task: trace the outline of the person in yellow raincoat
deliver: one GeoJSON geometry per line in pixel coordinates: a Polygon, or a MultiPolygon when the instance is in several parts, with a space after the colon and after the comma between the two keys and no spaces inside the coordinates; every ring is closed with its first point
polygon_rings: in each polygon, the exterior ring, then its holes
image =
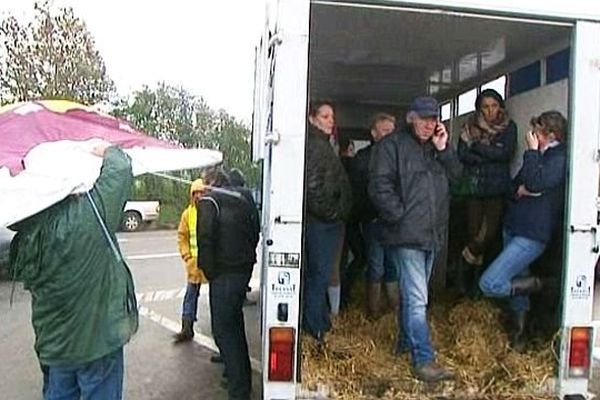
{"type": "Polygon", "coordinates": [[[202,283],[208,282],[203,272],[198,266],[198,250],[196,236],[196,225],[198,217],[196,203],[204,193],[205,188],[202,179],[198,179],[193,181],[190,187],[190,202],[187,208],[182,213],[178,230],[178,245],[180,254],[185,264],[187,277],[187,286],[182,308],[182,331],[174,335],[175,343],[179,343],[189,341],[193,339],[194,335],[193,325],[196,320],[199,291],[202,283]]]}

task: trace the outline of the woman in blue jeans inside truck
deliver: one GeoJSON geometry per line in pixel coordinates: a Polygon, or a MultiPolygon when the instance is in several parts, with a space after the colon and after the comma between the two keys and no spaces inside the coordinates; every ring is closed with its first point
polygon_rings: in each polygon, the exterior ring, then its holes
{"type": "Polygon", "coordinates": [[[514,191],[505,217],[503,234],[504,246],[502,251],[486,270],[479,281],[479,285],[484,295],[491,297],[509,297],[513,326],[509,336],[511,347],[517,351],[525,350],[525,327],[529,305],[529,295],[542,289],[542,281],[537,277],[530,275],[529,267],[544,251],[552,235],[560,225],[564,199],[564,189],[566,169],[566,150],[565,141],[567,129],[567,120],[558,111],[549,111],[531,119],[532,130],[526,136],[527,148],[523,155],[523,164],[514,181],[514,191]]]}

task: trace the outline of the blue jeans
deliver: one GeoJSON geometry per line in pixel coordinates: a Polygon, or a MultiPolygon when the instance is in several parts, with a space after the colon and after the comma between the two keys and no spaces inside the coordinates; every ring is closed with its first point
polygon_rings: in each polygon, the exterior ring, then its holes
{"type": "MultiPolygon", "coordinates": [[[[213,334],[223,360],[227,376],[229,400],[249,400],[251,391],[251,370],[245,328],[243,309],[243,304],[246,297],[246,288],[250,280],[251,273],[226,273],[213,278],[209,283],[209,296],[213,334]]],[[[252,266],[250,264],[247,269],[251,270],[252,266]]]]}
{"type": "Polygon", "coordinates": [[[412,249],[399,246],[386,246],[390,258],[398,268],[402,301],[399,318],[399,327],[398,340],[400,344],[403,340],[410,350],[413,366],[418,367],[434,361],[435,357],[431,342],[426,314],[428,301],[428,284],[432,272],[435,255],[434,251],[412,249]]]}
{"type": "Polygon", "coordinates": [[[327,291],[331,274],[331,270],[336,254],[340,238],[343,233],[344,224],[340,223],[333,223],[323,222],[309,217],[306,229],[305,240],[306,263],[303,278],[303,328],[314,337],[320,337],[330,329],[331,325],[327,300],[327,291]]]}
{"type": "Polygon", "coordinates": [[[397,282],[398,278],[397,266],[390,260],[390,256],[386,254],[385,247],[380,243],[378,239],[381,230],[381,226],[377,221],[372,221],[364,224],[365,239],[367,254],[367,262],[368,266],[367,273],[367,281],[370,283],[379,283],[383,281],[387,283],[397,282]]]}
{"type": "MultiPolygon", "coordinates": [[[[511,294],[511,280],[516,277],[524,277],[530,275],[529,265],[539,257],[545,249],[546,245],[545,243],[519,236],[513,236],[505,229],[503,233],[503,250],[489,266],[480,278],[479,285],[484,295],[488,297],[509,297],[511,294]]],[[[511,309],[516,312],[528,311],[530,307],[528,296],[513,296],[510,301],[511,309]]]]}
{"type": "Polygon", "coordinates": [[[43,400],[78,400],[82,398],[86,400],[118,400],[122,399],[123,376],[124,370],[123,347],[116,351],[97,360],[84,364],[53,366],[42,366],[43,376],[43,400]]]}
{"type": "Polygon", "coordinates": [[[197,309],[199,293],[200,288],[201,284],[192,283],[188,282],[185,295],[183,300],[182,315],[182,319],[187,319],[193,321],[197,321],[197,309]]]}

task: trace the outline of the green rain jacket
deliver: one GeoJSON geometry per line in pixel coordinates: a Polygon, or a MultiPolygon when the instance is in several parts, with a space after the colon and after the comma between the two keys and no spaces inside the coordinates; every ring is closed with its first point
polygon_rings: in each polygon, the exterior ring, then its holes
{"type": "Polygon", "coordinates": [[[106,226],[117,253],[112,248],[87,195],[72,195],[55,205],[10,227],[17,232],[11,247],[11,273],[15,280],[22,281],[26,290],[31,291],[32,307],[32,322],[36,337],[35,348],[42,365],[70,365],[94,361],[117,350],[126,343],[138,329],[138,314],[133,281],[130,271],[120,255],[115,234],[121,222],[123,207],[129,194],[133,178],[130,159],[123,151],[115,147],[109,147],[105,152],[101,173],[90,194],[106,226]]]}

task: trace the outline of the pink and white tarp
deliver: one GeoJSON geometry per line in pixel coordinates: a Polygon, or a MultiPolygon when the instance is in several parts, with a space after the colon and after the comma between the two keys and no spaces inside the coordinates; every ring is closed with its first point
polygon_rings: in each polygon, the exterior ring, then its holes
{"type": "Polygon", "coordinates": [[[202,149],[183,149],[136,131],[122,121],[88,107],[73,102],[58,100],[49,100],[14,104],[0,108],[0,226],[5,227],[30,216],[60,201],[70,194],[85,192],[91,188],[99,175],[102,160],[89,152],[99,140],[105,140],[123,148],[131,156],[134,175],[211,166],[222,162],[222,154],[218,151],[202,149]]]}

